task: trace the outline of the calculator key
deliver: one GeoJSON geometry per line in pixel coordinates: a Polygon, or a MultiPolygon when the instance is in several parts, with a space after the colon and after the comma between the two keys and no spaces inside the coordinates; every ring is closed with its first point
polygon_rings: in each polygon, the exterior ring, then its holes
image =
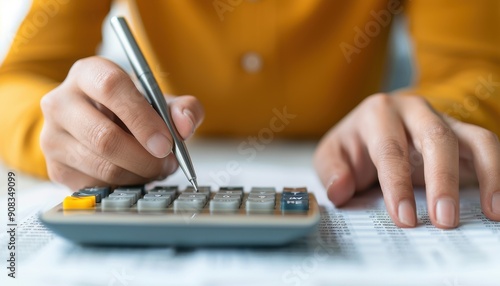
{"type": "Polygon", "coordinates": [[[221,187],[217,194],[237,195],[241,198],[243,197],[243,190],[235,189],[226,189],[221,187]]]}
{"type": "Polygon", "coordinates": [[[129,209],[132,205],[132,199],[129,194],[129,197],[123,197],[119,196],[113,197],[111,197],[111,195],[107,198],[102,199],[101,206],[103,210],[129,209]]]}
{"type": "Polygon", "coordinates": [[[203,200],[204,204],[208,199],[208,198],[206,194],[190,193],[181,193],[178,198],[179,199],[196,199],[203,200]]]}
{"type": "Polygon", "coordinates": [[[100,203],[101,201],[101,195],[98,193],[87,193],[84,191],[77,191],[79,192],[75,192],[71,195],[74,197],[94,197],[96,203],[100,203]]]}
{"type": "Polygon", "coordinates": [[[307,211],[309,208],[309,197],[307,196],[297,195],[294,195],[290,196],[282,196],[281,201],[281,210],[286,211],[292,210],[296,210],[307,211]]]}
{"type": "Polygon", "coordinates": [[[134,193],[120,192],[115,191],[115,192],[112,193],[107,197],[111,198],[118,197],[122,197],[129,198],[131,201],[131,205],[135,204],[136,203],[138,199],[134,193]]]}
{"type": "Polygon", "coordinates": [[[156,210],[161,210],[165,209],[168,205],[168,200],[160,198],[145,198],[143,199],[139,199],[137,202],[137,208],[139,211],[156,210]]]}
{"type": "Polygon", "coordinates": [[[236,200],[241,201],[241,196],[239,194],[235,194],[217,193],[214,197],[213,199],[238,199],[236,200]]]}
{"type": "Polygon", "coordinates": [[[308,200],[309,196],[308,193],[304,192],[290,192],[286,193],[282,193],[282,199],[295,198],[301,198],[303,200],[308,200]]]}
{"type": "Polygon", "coordinates": [[[125,187],[122,187],[115,189],[113,193],[121,193],[134,194],[135,196],[135,202],[140,198],[142,197],[143,193],[143,189],[139,188],[131,188],[125,187]]]}
{"type": "Polygon", "coordinates": [[[95,203],[95,197],[90,196],[84,197],[79,197],[67,196],[63,201],[63,210],[78,209],[94,209],[95,203]]]}
{"type": "Polygon", "coordinates": [[[210,211],[220,211],[235,210],[239,209],[241,202],[239,199],[235,198],[215,198],[210,201],[210,211]]]}
{"type": "Polygon", "coordinates": [[[174,201],[174,211],[198,210],[202,209],[206,203],[205,200],[194,198],[195,199],[187,198],[178,198],[178,199],[174,201]]]}
{"type": "Polygon", "coordinates": [[[275,188],[273,187],[252,187],[250,194],[275,194],[276,192],[275,188]]]}
{"type": "Polygon", "coordinates": [[[115,189],[115,191],[118,190],[124,190],[137,191],[141,193],[141,195],[144,194],[144,189],[145,191],[144,185],[128,185],[126,186],[121,186],[115,189]]]}
{"type": "Polygon", "coordinates": [[[193,189],[195,188],[190,188],[192,189],[187,189],[178,196],[195,195],[200,195],[204,196],[207,201],[210,196],[210,190],[203,189],[202,191],[201,189],[197,192],[193,189]]]}
{"type": "Polygon", "coordinates": [[[275,200],[275,196],[274,194],[270,195],[272,194],[262,194],[250,193],[248,197],[248,198],[257,199],[270,199],[275,200]]]}
{"type": "Polygon", "coordinates": [[[225,187],[220,187],[220,190],[238,190],[242,191],[245,189],[241,186],[227,186],[225,187]]]}
{"type": "Polygon", "coordinates": [[[86,187],[82,189],[78,190],[80,191],[84,191],[87,193],[97,193],[101,195],[101,199],[106,197],[109,195],[110,191],[110,187],[102,187],[96,186],[94,187],[86,187]]]}
{"type": "Polygon", "coordinates": [[[251,198],[249,197],[246,201],[246,207],[247,211],[262,210],[273,210],[275,206],[275,199],[273,198],[266,198],[262,199],[258,198],[251,198]]]}
{"type": "Polygon", "coordinates": [[[283,193],[296,192],[303,192],[307,193],[307,188],[305,187],[291,188],[293,187],[284,187],[283,192],[283,193]]]}
{"type": "Polygon", "coordinates": [[[159,200],[163,200],[167,201],[167,205],[171,203],[172,201],[172,197],[174,196],[167,194],[147,194],[142,198],[146,199],[159,200]]]}
{"type": "Polygon", "coordinates": [[[187,186],[184,192],[185,193],[205,193],[210,194],[211,192],[211,187],[209,186],[198,186],[198,192],[196,192],[193,186],[187,186]]]}
{"type": "Polygon", "coordinates": [[[230,186],[228,187],[220,187],[219,190],[219,194],[222,190],[222,192],[229,192],[233,191],[239,193],[241,192],[243,195],[243,187],[239,186],[230,186]]]}
{"type": "Polygon", "coordinates": [[[148,191],[148,194],[155,193],[164,193],[172,195],[176,195],[178,192],[178,186],[155,186],[153,189],[148,191]]]}

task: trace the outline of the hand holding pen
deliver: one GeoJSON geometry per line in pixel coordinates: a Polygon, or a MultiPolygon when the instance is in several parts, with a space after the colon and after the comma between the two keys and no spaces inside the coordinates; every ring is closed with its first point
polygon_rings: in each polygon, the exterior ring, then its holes
{"type": "MultiPolygon", "coordinates": [[[[84,186],[138,184],[164,178],[175,171],[179,165],[172,151],[174,144],[171,134],[164,121],[135,86],[129,75],[114,63],[102,58],[94,56],[77,61],[72,67],[65,80],[42,98],[41,103],[44,119],[40,142],[46,160],[48,174],[52,180],[66,185],[76,190],[84,186]]],[[[203,108],[197,99],[191,96],[180,96],[169,101],[169,109],[172,120],[180,136],[184,140],[191,136],[204,118],[203,108]]]]}

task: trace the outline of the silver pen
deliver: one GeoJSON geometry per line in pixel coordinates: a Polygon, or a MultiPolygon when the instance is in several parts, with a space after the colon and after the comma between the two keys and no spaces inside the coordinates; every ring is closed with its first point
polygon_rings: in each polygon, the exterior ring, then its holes
{"type": "Polygon", "coordinates": [[[178,161],[180,167],[197,193],[198,188],[195,171],[185,144],[173,123],[168,107],[163,95],[136,41],[133,36],[125,18],[121,17],[112,17],[111,24],[127,56],[136,75],[146,92],[145,97],[162,118],[166,124],[172,136],[174,142],[173,151],[178,161]]]}

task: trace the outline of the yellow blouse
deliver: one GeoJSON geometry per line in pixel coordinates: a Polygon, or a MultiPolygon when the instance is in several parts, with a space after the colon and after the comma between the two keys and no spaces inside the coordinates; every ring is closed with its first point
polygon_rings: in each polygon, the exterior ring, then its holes
{"type": "MultiPolygon", "coordinates": [[[[500,0],[442,0],[438,1],[422,0],[401,1],[393,0],[354,0],[348,1],[306,0],[129,0],[134,30],[164,92],[177,95],[190,94],[197,96],[206,108],[206,117],[198,135],[257,136],[268,128],[278,129],[272,136],[318,138],[368,95],[379,92],[384,66],[389,28],[395,14],[407,14],[413,44],[416,73],[413,83],[405,92],[425,96],[435,108],[459,119],[483,126],[500,135],[500,0]]],[[[0,68],[0,156],[6,164],[31,174],[46,176],[45,162],[39,146],[39,136],[43,121],[39,104],[40,98],[63,80],[72,64],[78,59],[94,55],[101,40],[101,27],[111,5],[110,0],[34,0],[30,10],[20,27],[6,59],[0,68]]]]}

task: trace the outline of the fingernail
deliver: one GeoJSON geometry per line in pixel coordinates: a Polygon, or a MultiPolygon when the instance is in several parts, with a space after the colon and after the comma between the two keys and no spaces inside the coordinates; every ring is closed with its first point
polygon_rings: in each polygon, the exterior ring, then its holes
{"type": "Polygon", "coordinates": [[[498,214],[500,214],[500,192],[497,192],[493,194],[492,199],[492,209],[493,213],[498,214]]]}
{"type": "Polygon", "coordinates": [[[195,124],[194,117],[193,113],[189,110],[187,109],[183,109],[182,113],[184,113],[182,114],[189,118],[192,128],[191,134],[193,134],[195,130],[195,124]]]}
{"type": "Polygon", "coordinates": [[[332,175],[334,176],[331,176],[329,181],[328,182],[327,189],[329,189],[335,182],[338,178],[338,176],[336,175],[332,175]]]}
{"type": "Polygon", "coordinates": [[[148,147],[150,153],[155,156],[159,158],[163,158],[169,154],[171,150],[170,147],[172,145],[170,141],[163,135],[160,133],[156,133],[148,139],[147,144],[147,149],[148,147]]]}
{"type": "Polygon", "coordinates": [[[455,203],[453,199],[449,198],[442,198],[437,201],[436,208],[436,218],[438,223],[444,226],[449,227],[454,227],[455,225],[455,203]]]}
{"type": "Polygon", "coordinates": [[[398,214],[400,222],[408,226],[412,227],[416,225],[416,220],[415,211],[413,205],[408,199],[403,199],[405,200],[400,201],[398,208],[398,214]]]}

